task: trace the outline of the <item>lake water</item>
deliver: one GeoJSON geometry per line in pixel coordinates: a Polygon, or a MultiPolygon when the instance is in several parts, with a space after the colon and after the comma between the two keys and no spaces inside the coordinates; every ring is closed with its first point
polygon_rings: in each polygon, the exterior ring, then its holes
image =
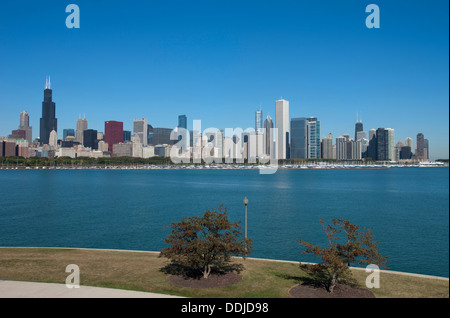
{"type": "Polygon", "coordinates": [[[248,197],[248,237],[254,240],[253,257],[300,261],[318,261],[310,256],[302,254],[297,238],[318,244],[326,244],[326,238],[319,221],[320,216],[328,223],[333,218],[344,218],[357,225],[371,229],[379,242],[379,248],[382,255],[389,257],[389,269],[393,270],[449,277],[449,169],[442,168],[347,169],[326,170],[316,169],[280,170],[272,175],[262,175],[252,170],[178,170],[18,171],[0,171],[0,246],[38,246],[99,248],[159,251],[165,246],[164,239],[169,232],[166,226],[187,216],[202,215],[206,209],[217,208],[222,202],[227,208],[230,221],[244,221],[243,197],[248,197]]]}

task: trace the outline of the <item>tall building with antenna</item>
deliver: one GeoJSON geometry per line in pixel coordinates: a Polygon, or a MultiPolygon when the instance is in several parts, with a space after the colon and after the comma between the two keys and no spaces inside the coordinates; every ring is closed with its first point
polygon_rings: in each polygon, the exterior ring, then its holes
{"type": "Polygon", "coordinates": [[[46,79],[46,83],[44,93],[44,100],[42,103],[42,116],[40,119],[40,145],[48,144],[49,142],[50,133],[53,131],[57,132],[57,120],[55,112],[55,104],[52,100],[52,91],[51,87],[50,76],[46,79]]]}
{"type": "Polygon", "coordinates": [[[358,136],[358,132],[363,132],[363,124],[361,118],[358,118],[358,114],[357,113],[357,118],[355,126],[355,137],[354,139],[355,141],[359,139],[358,136]]]}

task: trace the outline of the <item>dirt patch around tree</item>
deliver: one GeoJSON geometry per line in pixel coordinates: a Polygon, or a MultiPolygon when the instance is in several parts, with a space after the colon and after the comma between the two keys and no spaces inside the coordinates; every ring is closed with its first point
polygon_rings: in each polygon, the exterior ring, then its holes
{"type": "Polygon", "coordinates": [[[243,280],[241,276],[235,273],[224,273],[226,274],[211,273],[207,279],[200,277],[197,278],[187,277],[183,275],[171,275],[168,277],[168,281],[178,286],[194,288],[212,288],[229,286],[237,283],[243,280]]]}
{"type": "Polygon", "coordinates": [[[376,298],[372,291],[361,287],[338,284],[335,286],[333,293],[329,293],[323,286],[318,286],[311,284],[300,284],[293,287],[289,292],[290,295],[295,298],[376,298]]]}

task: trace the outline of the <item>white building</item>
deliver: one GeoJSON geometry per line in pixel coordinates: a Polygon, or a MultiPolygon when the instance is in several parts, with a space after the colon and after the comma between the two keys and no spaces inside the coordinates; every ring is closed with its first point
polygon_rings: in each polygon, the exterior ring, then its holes
{"type": "Polygon", "coordinates": [[[86,118],[79,118],[77,121],[76,135],[76,139],[74,139],[82,144],[83,144],[84,140],[83,139],[84,131],[88,129],[88,122],[86,118]]]}
{"type": "Polygon", "coordinates": [[[277,151],[277,159],[287,159],[289,136],[289,101],[283,100],[285,99],[281,99],[276,101],[276,112],[275,125],[277,129],[276,135],[277,151]]]}
{"type": "Polygon", "coordinates": [[[148,122],[147,118],[142,118],[140,119],[134,119],[133,122],[133,134],[137,134],[139,136],[141,144],[145,147],[148,143],[148,122]]]}

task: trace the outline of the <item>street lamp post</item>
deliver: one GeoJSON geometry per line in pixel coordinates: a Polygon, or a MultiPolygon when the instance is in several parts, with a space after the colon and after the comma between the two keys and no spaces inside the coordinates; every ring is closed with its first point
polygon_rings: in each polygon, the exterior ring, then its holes
{"type": "MultiPolygon", "coordinates": [[[[245,208],[245,239],[247,242],[247,209],[248,201],[247,197],[244,197],[243,204],[244,202],[245,208]]],[[[245,248],[247,252],[247,245],[245,248]]]]}

